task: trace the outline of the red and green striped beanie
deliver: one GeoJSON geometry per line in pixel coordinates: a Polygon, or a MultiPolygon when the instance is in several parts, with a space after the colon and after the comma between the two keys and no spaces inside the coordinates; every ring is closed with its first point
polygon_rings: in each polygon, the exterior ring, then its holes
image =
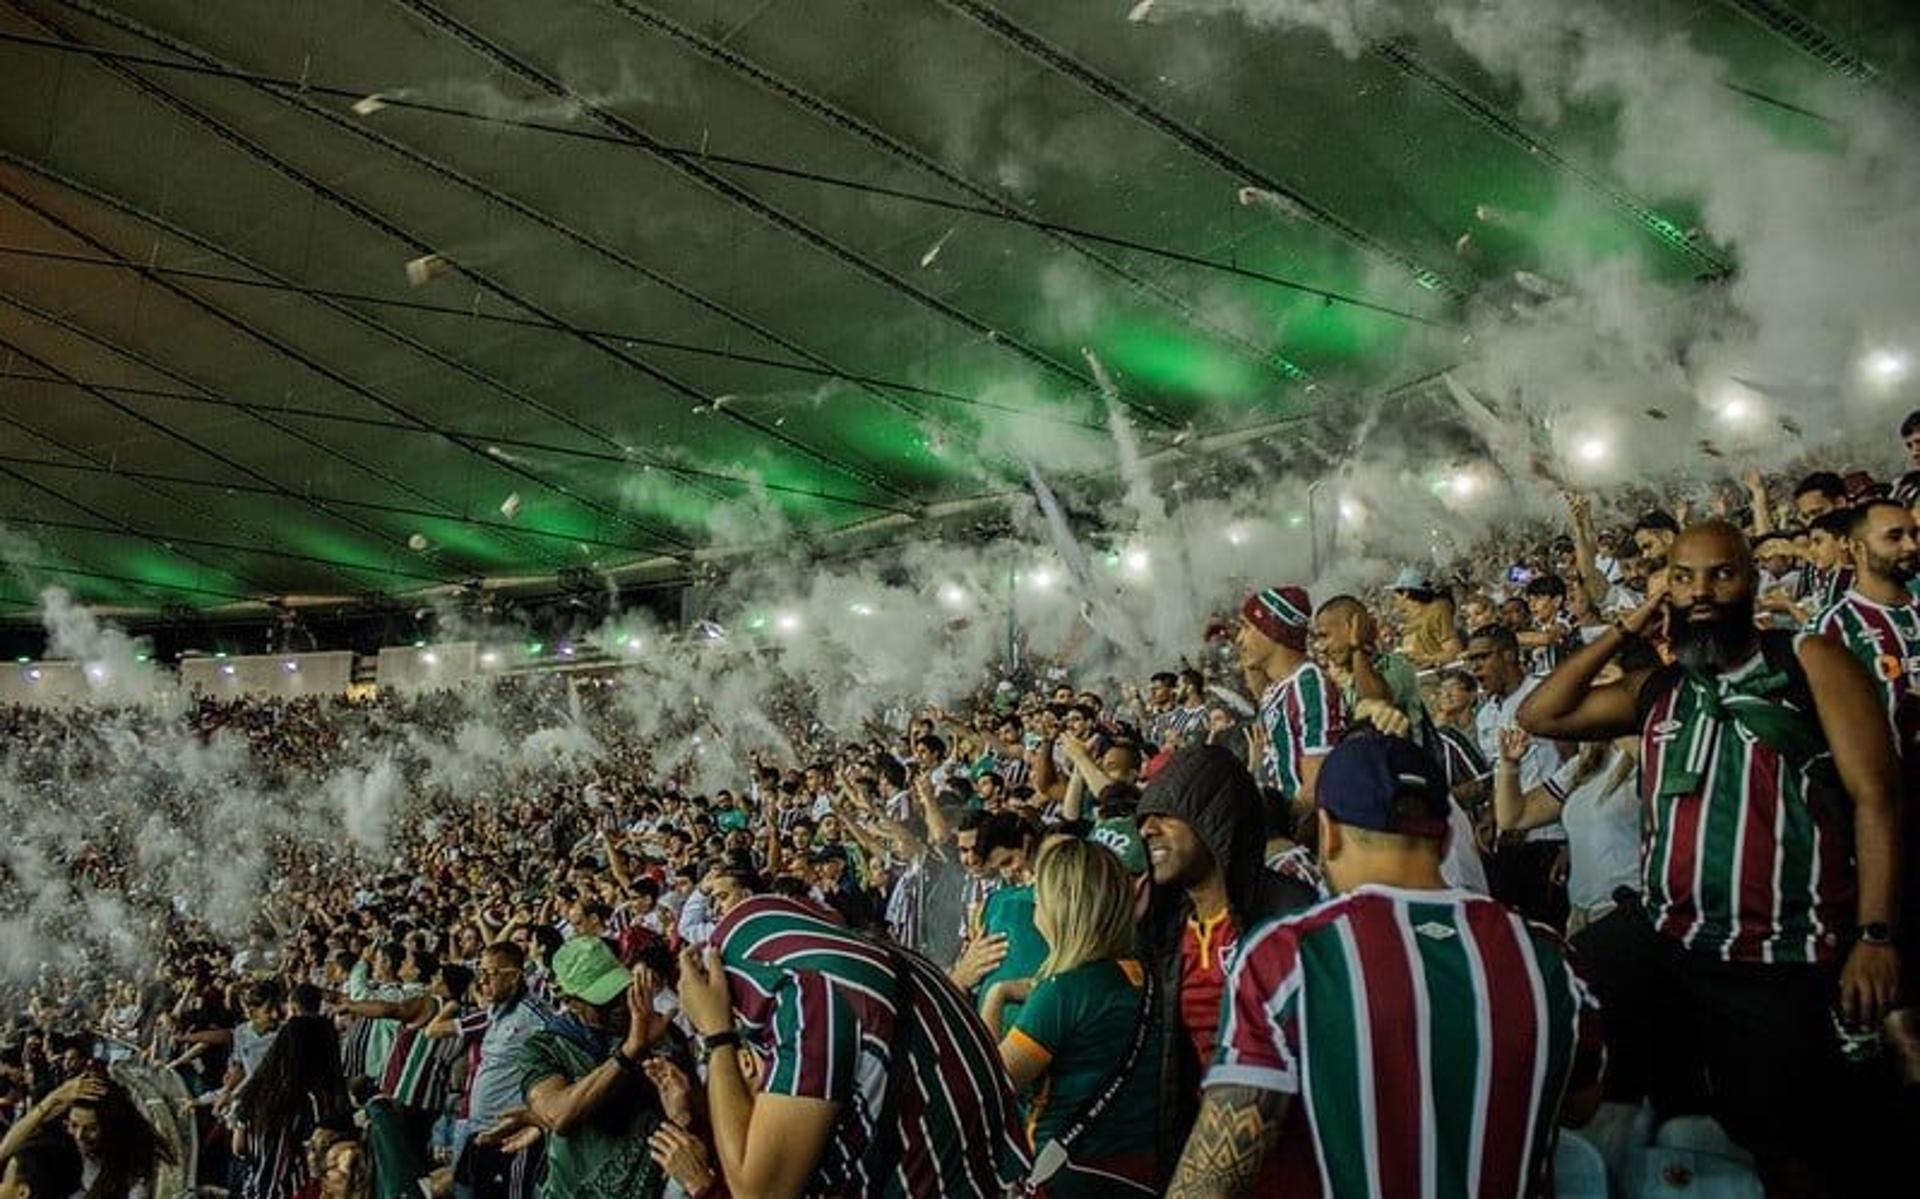
{"type": "Polygon", "coordinates": [[[1312,610],[1311,602],[1305,589],[1294,585],[1261,590],[1249,596],[1243,605],[1242,614],[1249,623],[1272,640],[1298,649],[1304,647],[1312,610]]]}

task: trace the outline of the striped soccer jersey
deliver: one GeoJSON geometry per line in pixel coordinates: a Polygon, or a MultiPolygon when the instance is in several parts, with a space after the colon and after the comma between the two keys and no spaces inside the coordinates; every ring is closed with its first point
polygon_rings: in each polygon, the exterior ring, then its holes
{"type": "Polygon", "coordinates": [[[743,1034],[765,1062],[765,1093],[834,1101],[842,1110],[807,1193],[892,1199],[936,1195],[999,1195],[1004,1183],[1026,1172],[1027,1152],[1016,1103],[998,1053],[965,997],[928,961],[908,951],[894,950],[908,975],[907,1015],[912,1021],[904,1063],[889,1061],[899,1040],[895,1025],[901,987],[888,951],[876,942],[848,931],[820,909],[780,896],[760,896],[741,903],[722,920],[713,938],[721,950],[743,1034]],[[885,1177],[873,1177],[873,1151],[890,1076],[898,1076],[900,1133],[896,1165],[885,1177]]]}
{"type": "MultiPolygon", "coordinates": [[[[1697,690],[1681,678],[1643,703],[1641,785],[1647,816],[1641,867],[1646,911],[1655,928],[1692,951],[1730,961],[1800,963],[1833,960],[1840,936],[1852,922],[1853,880],[1846,806],[1824,779],[1832,767],[1824,755],[1794,767],[1780,752],[1732,722],[1704,712],[1697,690]],[[1661,780],[1680,767],[1700,771],[1699,787],[1663,796],[1661,780]]],[[[1750,663],[1722,679],[1723,688],[1766,669],[1766,656],[1758,653],[1750,663]]]]}
{"type": "Polygon", "coordinates": [[[1204,704],[1191,708],[1175,706],[1154,715],[1147,724],[1147,739],[1161,749],[1205,740],[1208,731],[1209,715],[1208,708],[1204,704]]]}
{"type": "Polygon", "coordinates": [[[1441,764],[1447,784],[1450,790],[1467,783],[1482,781],[1490,775],[1491,770],[1472,732],[1450,726],[1436,725],[1435,756],[1441,764]]]}
{"type": "Polygon", "coordinates": [[[1289,802],[1296,797],[1304,784],[1306,759],[1329,752],[1344,732],[1345,714],[1339,690],[1313,661],[1304,661],[1290,676],[1270,684],[1260,698],[1259,717],[1268,739],[1260,782],[1278,789],[1289,802]]]}
{"type": "Polygon", "coordinates": [[[1920,604],[1911,599],[1897,605],[1882,605],[1852,589],[1817,619],[1815,631],[1837,641],[1867,667],[1880,689],[1904,757],[1920,729],[1920,604]]]}
{"type": "Polygon", "coordinates": [[[1552,932],[1528,924],[1493,900],[1459,891],[1412,891],[1368,885],[1299,914],[1262,925],[1247,937],[1229,980],[1219,1045],[1206,1086],[1243,1085],[1298,1096],[1311,1134],[1323,1194],[1336,1199],[1409,1196],[1514,1197],[1541,1194],[1552,1157],[1562,1097],[1597,1083],[1603,1058],[1597,1006],[1552,932]]]}
{"type": "Polygon", "coordinates": [[[1851,589],[1854,579],[1854,572],[1852,566],[1842,566],[1833,569],[1807,568],[1802,575],[1803,598],[1817,619],[1843,597],[1851,589]]]}

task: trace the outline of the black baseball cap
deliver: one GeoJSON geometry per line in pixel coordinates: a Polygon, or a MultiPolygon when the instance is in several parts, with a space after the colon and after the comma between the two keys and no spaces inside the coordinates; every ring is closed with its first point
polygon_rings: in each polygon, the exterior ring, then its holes
{"type": "Polygon", "coordinates": [[[1364,734],[1346,738],[1329,753],[1318,778],[1317,803],[1336,822],[1350,827],[1439,840],[1447,835],[1452,802],[1440,767],[1431,754],[1407,739],[1380,734],[1364,734]]]}

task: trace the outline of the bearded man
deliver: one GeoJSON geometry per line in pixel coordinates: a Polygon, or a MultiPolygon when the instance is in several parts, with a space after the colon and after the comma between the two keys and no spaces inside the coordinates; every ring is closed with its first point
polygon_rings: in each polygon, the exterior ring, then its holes
{"type": "Polygon", "coordinates": [[[1889,931],[1896,915],[1900,861],[1898,759],[1878,688],[1856,658],[1827,638],[1754,627],[1757,573],[1746,538],[1729,523],[1711,522],[1685,529],[1669,550],[1665,589],[1564,662],[1521,704],[1517,720],[1534,736],[1589,741],[1638,733],[1642,741],[1641,787],[1649,821],[1642,852],[1643,901],[1626,903],[1578,940],[1609,1025],[1615,1065],[1667,1112],[1705,1103],[1732,1137],[1755,1155],[1770,1195],[1850,1193],[1843,1181],[1858,1162],[1845,1141],[1850,1126],[1836,1021],[1857,1032],[1875,1028],[1894,1002],[1900,962],[1889,931]],[[1594,679],[1630,637],[1638,637],[1664,612],[1676,663],[1596,687],[1594,679]]]}

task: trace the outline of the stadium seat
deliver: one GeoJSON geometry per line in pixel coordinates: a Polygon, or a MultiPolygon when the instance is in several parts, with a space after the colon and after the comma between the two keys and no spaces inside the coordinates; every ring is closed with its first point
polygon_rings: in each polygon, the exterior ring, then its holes
{"type": "Polygon", "coordinates": [[[1731,1140],[1722,1127],[1712,1117],[1700,1115],[1673,1118],[1660,1125],[1653,1138],[1653,1144],[1664,1148],[1681,1149],[1728,1159],[1753,1167],[1754,1161],[1750,1153],[1731,1140]]]}
{"type": "Polygon", "coordinates": [[[1611,1199],[1606,1162],[1599,1149],[1577,1132],[1563,1130],[1559,1137],[1554,1160],[1554,1193],[1557,1199],[1611,1199]]]}
{"type": "Polygon", "coordinates": [[[1756,1172],[1744,1162],[1700,1151],[1655,1145],[1635,1150],[1628,1156],[1626,1168],[1620,1179],[1620,1199],[1764,1199],[1764,1189],[1756,1172]]]}
{"type": "Polygon", "coordinates": [[[1650,1105],[1608,1102],[1600,1105],[1592,1119],[1579,1130],[1581,1136],[1598,1150],[1605,1161],[1610,1176],[1617,1179],[1623,1176],[1628,1155],[1635,1150],[1652,1144],[1656,1118],[1650,1105]]]}

